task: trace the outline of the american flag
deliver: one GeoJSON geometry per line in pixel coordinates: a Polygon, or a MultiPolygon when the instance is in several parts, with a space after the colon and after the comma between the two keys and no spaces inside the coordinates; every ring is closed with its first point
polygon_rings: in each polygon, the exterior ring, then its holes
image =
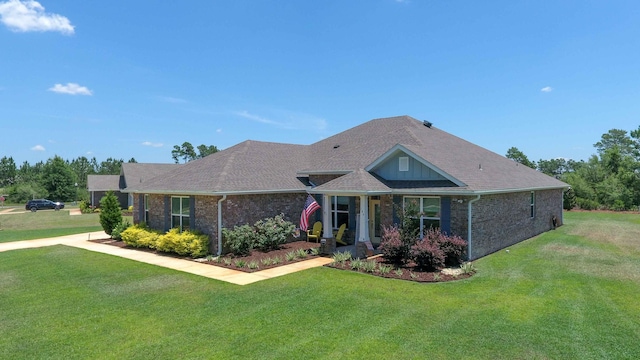
{"type": "Polygon", "coordinates": [[[305,203],[300,219],[300,229],[305,232],[308,228],[310,216],[317,210],[321,207],[310,194],[305,203]]]}

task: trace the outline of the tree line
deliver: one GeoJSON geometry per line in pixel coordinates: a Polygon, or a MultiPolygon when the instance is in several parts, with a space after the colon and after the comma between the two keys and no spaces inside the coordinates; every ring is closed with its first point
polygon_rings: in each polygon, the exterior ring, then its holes
{"type": "MultiPolygon", "coordinates": [[[[110,157],[100,162],[94,157],[90,159],[82,156],[72,160],[65,160],[57,155],[45,161],[40,161],[32,165],[25,160],[19,167],[11,156],[5,156],[0,159],[0,194],[6,197],[8,202],[15,203],[22,203],[35,198],[46,198],[56,201],[66,201],[89,200],[89,194],[87,188],[87,181],[88,175],[119,175],[124,160],[110,157]]],[[[201,158],[218,151],[217,147],[213,145],[201,145],[194,147],[190,142],[184,142],[181,146],[175,145],[170,155],[176,164],[182,160],[186,162],[201,158]]],[[[131,158],[127,163],[136,163],[135,158],[131,158]]]]}
{"type": "Polygon", "coordinates": [[[626,210],[636,210],[640,205],[640,126],[637,130],[628,131],[620,129],[612,129],[602,135],[600,141],[594,144],[597,153],[593,155],[586,161],[582,160],[578,161],[559,158],[535,162],[528,159],[524,153],[515,147],[508,149],[506,157],[570,184],[571,188],[565,192],[564,207],[568,210],[576,207],[587,210],[600,209],[606,209],[619,211],[626,210]]]}
{"type": "MultiPolygon", "coordinates": [[[[33,165],[26,161],[18,167],[13,158],[5,156],[0,159],[0,190],[10,203],[22,203],[34,198],[46,198],[56,201],[65,201],[88,200],[89,196],[87,189],[87,175],[119,175],[123,159],[110,158],[100,162],[94,157],[90,159],[84,156],[71,160],[65,160],[56,155],[45,162],[41,160],[33,165]]],[[[136,159],[132,158],[127,162],[136,163],[136,159]]]]}

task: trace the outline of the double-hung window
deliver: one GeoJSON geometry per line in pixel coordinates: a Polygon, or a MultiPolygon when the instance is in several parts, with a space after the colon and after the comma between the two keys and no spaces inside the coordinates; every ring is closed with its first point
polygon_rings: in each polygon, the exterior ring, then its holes
{"type": "Polygon", "coordinates": [[[178,228],[182,232],[190,229],[190,197],[171,197],[171,208],[172,228],[178,228]]]}
{"type": "Polygon", "coordinates": [[[535,217],[535,192],[533,191],[531,191],[530,196],[530,217],[533,218],[535,217]]]}
{"type": "Polygon", "coordinates": [[[419,228],[420,234],[424,234],[424,232],[430,229],[440,229],[440,211],[441,213],[440,197],[418,197],[406,196],[403,203],[404,207],[405,216],[410,218],[415,228],[419,228]]]}
{"type": "Polygon", "coordinates": [[[144,221],[147,225],[149,222],[149,195],[147,194],[145,194],[143,199],[144,203],[144,221]]]}
{"type": "Polygon", "coordinates": [[[332,225],[335,230],[341,226],[339,225],[345,224],[349,225],[349,197],[339,196],[331,196],[331,213],[332,225]]]}

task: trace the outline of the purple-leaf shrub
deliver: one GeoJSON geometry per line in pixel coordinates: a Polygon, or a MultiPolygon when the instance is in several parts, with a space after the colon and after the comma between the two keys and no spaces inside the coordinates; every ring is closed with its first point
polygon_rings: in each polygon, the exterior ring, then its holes
{"type": "Polygon", "coordinates": [[[393,264],[400,265],[404,264],[408,259],[408,248],[402,239],[401,232],[397,225],[392,226],[382,226],[381,242],[379,248],[385,259],[393,264]]]}
{"type": "Polygon", "coordinates": [[[410,254],[417,267],[423,270],[432,271],[442,267],[445,262],[445,254],[440,247],[438,240],[439,236],[435,233],[431,234],[429,230],[423,239],[416,242],[411,248],[410,254]]]}

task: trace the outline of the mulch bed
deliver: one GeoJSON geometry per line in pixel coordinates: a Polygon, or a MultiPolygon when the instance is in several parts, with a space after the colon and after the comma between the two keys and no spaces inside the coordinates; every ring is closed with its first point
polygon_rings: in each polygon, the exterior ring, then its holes
{"type": "MultiPolygon", "coordinates": [[[[441,271],[429,272],[418,269],[412,263],[406,264],[398,268],[394,266],[394,269],[387,273],[383,274],[377,271],[370,273],[363,270],[352,269],[351,265],[351,261],[347,261],[343,264],[333,263],[324,266],[343,270],[358,272],[385,278],[396,279],[419,282],[445,282],[464,279],[471,277],[473,273],[464,274],[458,269],[447,269],[456,274],[450,274],[448,270],[441,271]]],[[[392,266],[381,256],[376,257],[367,259],[376,261],[380,265],[392,266]]]]}
{"type": "MultiPolygon", "coordinates": [[[[249,256],[235,256],[230,254],[223,256],[231,260],[228,265],[221,261],[191,258],[144,248],[136,248],[129,246],[123,242],[108,239],[95,239],[89,241],[140,251],[144,251],[159,254],[157,255],[179,258],[250,273],[306,260],[318,257],[320,255],[311,255],[310,249],[320,247],[317,243],[302,241],[297,241],[285,244],[278,250],[267,252],[263,252],[256,250],[252,251],[249,256]],[[286,254],[300,249],[307,250],[308,255],[305,259],[286,260],[286,254]],[[241,268],[235,265],[239,260],[246,264],[252,262],[259,264],[259,268],[251,269],[245,266],[241,268]],[[273,264],[265,265],[262,261],[268,258],[272,259],[277,257],[281,261],[277,264],[273,264]]],[[[363,270],[356,270],[351,268],[351,261],[347,261],[342,264],[333,263],[325,265],[326,267],[343,270],[358,272],[369,275],[387,278],[419,282],[444,282],[470,278],[474,274],[465,274],[451,275],[441,271],[431,272],[426,272],[415,268],[411,263],[399,268],[402,273],[396,271],[396,268],[385,275],[377,271],[368,273],[363,270]]],[[[388,265],[382,256],[378,256],[369,259],[377,262],[382,265],[388,265]]]]}

